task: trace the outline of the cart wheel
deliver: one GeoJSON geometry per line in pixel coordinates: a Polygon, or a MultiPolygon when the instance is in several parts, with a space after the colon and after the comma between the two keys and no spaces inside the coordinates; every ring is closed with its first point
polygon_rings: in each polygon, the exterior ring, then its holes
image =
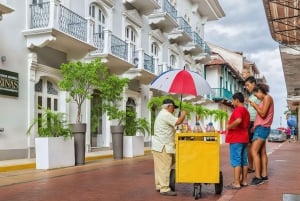
{"type": "Polygon", "coordinates": [[[219,179],[219,183],[215,184],[215,193],[217,194],[221,194],[223,189],[223,176],[221,170],[220,172],[219,179]]]}
{"type": "Polygon", "coordinates": [[[175,169],[171,169],[170,176],[170,181],[169,186],[172,191],[175,191],[175,181],[176,183],[175,178],[175,169]]]}
{"type": "Polygon", "coordinates": [[[198,199],[201,197],[201,184],[197,183],[195,183],[194,186],[194,193],[193,193],[196,201],[198,199]]]}

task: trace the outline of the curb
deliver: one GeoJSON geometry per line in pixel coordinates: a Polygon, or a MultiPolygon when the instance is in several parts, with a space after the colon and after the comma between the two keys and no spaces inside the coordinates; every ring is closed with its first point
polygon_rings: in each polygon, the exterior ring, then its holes
{"type": "MultiPolygon", "coordinates": [[[[31,169],[35,169],[36,167],[36,163],[34,162],[28,162],[30,163],[16,164],[10,165],[0,166],[0,172],[6,172],[20,170],[31,169]]],[[[85,159],[86,162],[90,162],[99,160],[104,159],[113,158],[113,156],[112,154],[108,154],[106,155],[90,156],[86,156],[85,159]]],[[[151,150],[145,150],[144,154],[150,154],[151,152],[151,150]]]]}

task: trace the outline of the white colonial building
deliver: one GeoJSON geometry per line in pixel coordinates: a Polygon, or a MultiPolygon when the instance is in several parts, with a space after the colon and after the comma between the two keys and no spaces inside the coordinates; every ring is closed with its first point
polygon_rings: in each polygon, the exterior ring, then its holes
{"type": "MultiPolygon", "coordinates": [[[[26,136],[26,131],[32,120],[41,112],[38,105],[57,111],[67,113],[70,122],[74,122],[73,116],[76,111],[74,103],[67,103],[68,93],[59,90],[58,83],[62,77],[59,71],[60,65],[65,62],[78,60],[87,61],[100,57],[111,73],[130,78],[130,83],[124,94],[123,107],[127,103],[135,106],[137,113],[139,117],[151,118],[146,104],[152,95],[149,89],[149,84],[154,77],[167,69],[185,67],[203,74],[204,65],[210,58],[211,51],[203,39],[205,23],[224,17],[224,13],[217,0],[208,0],[204,1],[194,0],[21,0],[0,0],[0,45],[0,112],[0,160],[18,158],[34,157],[34,136],[26,136]]],[[[105,114],[99,115],[99,130],[95,133],[91,133],[91,111],[98,100],[95,93],[93,101],[86,101],[84,105],[83,122],[87,123],[86,144],[87,151],[91,151],[93,147],[111,147],[110,123],[105,114]]],[[[150,139],[145,137],[145,143],[150,139]]]]}

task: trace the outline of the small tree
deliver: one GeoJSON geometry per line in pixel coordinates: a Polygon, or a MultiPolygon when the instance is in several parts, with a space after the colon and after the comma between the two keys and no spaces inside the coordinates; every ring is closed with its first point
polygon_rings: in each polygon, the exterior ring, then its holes
{"type": "Polygon", "coordinates": [[[123,98],[123,96],[122,96],[125,86],[127,86],[129,79],[125,78],[121,78],[116,75],[111,75],[106,78],[105,82],[101,82],[99,86],[100,96],[102,98],[103,102],[103,111],[106,111],[108,116],[110,120],[118,120],[118,125],[125,123],[126,113],[126,109],[124,110],[120,109],[120,102],[123,98]]]}
{"type": "MultiPolygon", "coordinates": [[[[108,71],[99,58],[88,63],[84,63],[79,61],[77,62],[71,62],[61,65],[60,69],[63,76],[63,79],[59,82],[59,86],[61,89],[69,92],[72,99],[76,102],[77,106],[77,114],[76,123],[82,123],[82,112],[81,108],[83,103],[86,99],[90,99],[92,94],[93,90],[99,88],[103,83],[108,76],[108,71]]],[[[72,100],[68,99],[67,101],[69,102],[72,100]]]]}

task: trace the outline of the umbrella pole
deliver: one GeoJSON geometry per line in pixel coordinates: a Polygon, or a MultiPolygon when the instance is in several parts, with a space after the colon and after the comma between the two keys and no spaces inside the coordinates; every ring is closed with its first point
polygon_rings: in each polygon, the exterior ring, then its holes
{"type": "Polygon", "coordinates": [[[180,101],[179,110],[178,117],[182,116],[181,115],[181,111],[182,103],[182,93],[181,96],[180,101]]]}

